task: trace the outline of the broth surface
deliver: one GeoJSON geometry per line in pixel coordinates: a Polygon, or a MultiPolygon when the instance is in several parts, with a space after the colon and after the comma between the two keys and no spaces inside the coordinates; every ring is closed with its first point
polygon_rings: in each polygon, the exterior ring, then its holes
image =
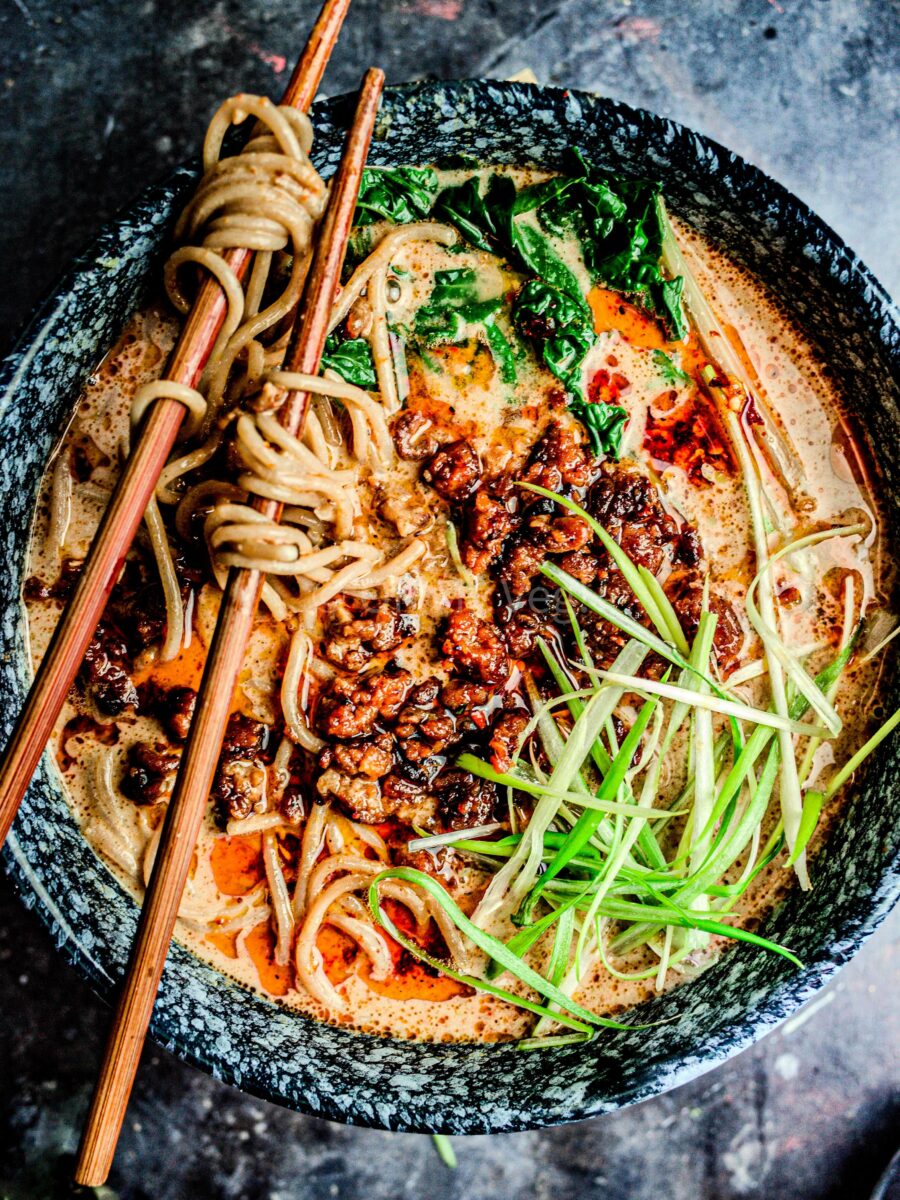
{"type": "MultiPolygon", "coordinates": [[[[851,437],[835,388],[804,337],[759,283],[691,229],[678,225],[681,245],[803,465],[802,518],[809,529],[864,520],[870,531],[863,539],[833,539],[807,551],[799,570],[785,571],[780,617],[784,640],[816,670],[832,657],[841,638],[847,606],[857,615],[889,609],[892,581],[863,453],[851,437]]],[[[347,933],[326,923],[317,940],[326,975],[348,1001],[344,1012],[333,1012],[296,984],[293,967],[276,963],[263,849],[262,811],[246,819],[259,828],[245,834],[209,805],[176,936],[197,955],[249,989],[316,1016],[378,1034],[433,1040],[505,1040],[526,1036],[535,1022],[530,1014],[403,959],[399,946],[387,939],[397,969],[386,979],[373,978],[372,965],[347,933]]],[[[597,337],[586,364],[587,380],[626,381],[619,395],[629,415],[620,457],[654,483],[666,508],[697,531],[720,598],[741,614],[755,567],[742,477],[729,464],[714,414],[693,383],[661,378],[659,352],[673,355],[689,374],[696,347],[669,344],[655,321],[615,294],[595,287],[589,295],[597,337]]],[[[83,559],[118,470],[134,389],[160,374],[178,327],[160,305],[136,314],[84,389],[61,449],[47,470],[37,511],[29,574],[47,587],[60,578],[61,561],[83,559]],[[74,463],[69,518],[61,553],[48,538],[56,462],[74,463]]],[[[407,343],[408,392],[404,410],[455,432],[495,474],[520,462],[551,425],[582,438],[580,423],[558,403],[559,384],[531,355],[522,358],[516,385],[504,384],[484,342],[472,340],[418,352],[407,343]]],[[[449,613],[461,608],[491,622],[496,584],[488,573],[461,572],[448,542],[447,507],[422,480],[422,463],[396,458],[390,470],[361,478],[358,499],[373,542],[398,547],[412,529],[427,542],[427,554],[400,584],[419,631],[397,648],[393,662],[416,680],[450,677],[440,638],[449,613]]],[[[74,694],[58,722],[55,751],[64,791],[87,838],[122,884],[139,901],[163,815],[163,804],[136,804],[117,790],[131,746],[161,740],[159,719],[140,709],[111,719],[89,711],[74,694]],[[111,792],[97,781],[108,768],[111,792]]],[[[522,279],[486,251],[413,241],[391,259],[398,285],[390,314],[395,328],[409,329],[431,293],[436,272],[473,268],[482,298],[510,292],[522,279]]],[[[185,644],[175,660],[162,664],[151,650],[135,657],[131,676],[137,689],[197,688],[220,594],[209,574],[189,589],[185,644]]],[[[250,721],[274,727],[281,719],[279,688],[290,637],[285,626],[261,608],[233,707],[250,721]]],[[[842,680],[834,702],[846,722],[840,737],[816,750],[810,784],[862,744],[877,697],[878,660],[853,667],[842,680]]],[[[615,979],[598,960],[576,994],[580,1003],[598,1014],[615,1014],[653,994],[656,979],[615,979]]],[[[755,880],[738,904],[739,924],[752,929],[792,883],[781,858],[755,880]]],[[[40,662],[63,602],[32,590],[26,600],[33,661],[40,662]]],[[[488,877],[476,860],[456,857],[445,875],[461,908],[472,911],[488,877]]],[[[367,856],[358,826],[372,827],[393,846],[397,816],[385,821],[343,820],[344,852],[367,856]]],[[[662,796],[673,801],[683,784],[688,747],[680,737],[663,766],[662,796]]],[[[303,823],[276,824],[278,850],[290,886],[303,823]]],[[[717,938],[664,980],[669,987],[703,969],[721,945],[717,938]]],[[[657,960],[645,949],[616,960],[622,973],[648,971],[657,960]]],[[[744,620],[736,667],[759,655],[753,634],[744,620]]],[[[737,689],[751,704],[763,701],[762,679],[750,679],[737,689]]],[[[840,804],[833,803],[816,843],[840,817],[840,804]]],[[[134,556],[148,560],[147,540],[139,537],[134,556]]],[[[317,647],[325,636],[321,620],[310,634],[317,647]]],[[[542,177],[510,171],[519,184],[542,177]]],[[[317,794],[306,782],[306,813],[317,794]]],[[[726,879],[739,878],[740,861],[726,879]]]]}

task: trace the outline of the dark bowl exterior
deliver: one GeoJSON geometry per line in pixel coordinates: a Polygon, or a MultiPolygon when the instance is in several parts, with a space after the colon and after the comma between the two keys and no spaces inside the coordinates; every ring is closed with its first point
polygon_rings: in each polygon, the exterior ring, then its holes
{"type": "MultiPolygon", "coordinates": [[[[893,740],[876,755],[839,829],[815,864],[816,889],[808,895],[795,890],[762,931],[790,945],[806,964],[802,970],[744,945],[730,950],[699,979],[640,1008],[641,1030],[603,1031],[591,1045],[522,1055],[509,1046],[435,1045],[377,1038],[314,1022],[240,988],[175,944],[169,956],[152,1025],[153,1038],[185,1060],[258,1096],[341,1122],[420,1132],[477,1133],[540,1127],[607,1112],[685,1082],[747,1046],[809,999],[875,930],[900,892],[898,744],[893,740]]],[[[388,89],[370,160],[379,165],[439,161],[464,152],[486,162],[560,166],[567,147],[576,145],[609,169],[664,179],[670,206],[774,289],[816,345],[876,450],[897,444],[900,426],[897,389],[900,337],[896,309],[865,267],[816,216],[775,182],[722,147],[670,121],[593,95],[521,84],[472,81],[388,89]]],[[[31,321],[13,354],[0,367],[0,523],[7,547],[0,570],[0,726],[7,737],[30,682],[20,592],[36,491],[48,454],[65,425],[81,386],[140,300],[160,258],[173,217],[195,177],[182,169],[168,183],[150,189],[81,256],[31,321]]],[[[123,972],[136,921],[136,907],[83,840],[63,798],[56,768],[47,754],[30,789],[3,854],[4,864],[27,906],[35,907],[70,961],[108,998],[123,972]]],[[[327,175],[334,169],[351,110],[347,97],[315,105],[317,163],[327,175]]],[[[877,488],[895,538],[900,505],[900,474],[891,454],[879,454],[877,488]]]]}

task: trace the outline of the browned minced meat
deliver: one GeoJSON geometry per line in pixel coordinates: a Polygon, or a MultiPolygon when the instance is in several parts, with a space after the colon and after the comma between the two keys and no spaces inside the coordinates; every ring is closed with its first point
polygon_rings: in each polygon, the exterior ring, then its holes
{"type": "Polygon", "coordinates": [[[457,873],[464,867],[464,859],[450,847],[443,846],[430,850],[408,850],[408,844],[416,835],[414,829],[407,825],[391,822],[391,826],[385,835],[385,840],[390,852],[392,863],[397,866],[408,866],[440,879],[451,887],[455,884],[457,873]]]}
{"type": "Polygon", "coordinates": [[[111,595],[107,608],[107,618],[116,621],[125,634],[131,655],[136,656],[150,646],[161,641],[165,634],[166,620],[165,601],[159,580],[151,574],[149,565],[141,559],[130,558],[126,561],[124,570],[111,595]]]}
{"type": "Polygon", "coordinates": [[[517,528],[519,518],[509,509],[509,499],[492,495],[489,490],[481,487],[466,507],[461,552],[465,565],[475,573],[482,573],[500,555],[505,539],[517,528]]]}
{"type": "Polygon", "coordinates": [[[356,672],[363,670],[375,656],[392,652],[418,631],[419,621],[415,615],[401,611],[396,602],[391,600],[354,602],[339,598],[326,606],[325,617],[327,627],[321,652],[332,662],[346,670],[356,672]]]}
{"type": "Polygon", "coordinates": [[[572,427],[554,419],[532,451],[522,477],[524,481],[538,485],[556,493],[588,487],[596,477],[597,465],[588,447],[580,442],[577,433],[572,427]]]}
{"type": "Polygon", "coordinates": [[[233,757],[262,754],[268,747],[271,732],[268,726],[240,713],[231,713],[223,742],[223,753],[233,757]]]}
{"type": "Polygon", "coordinates": [[[378,823],[392,814],[394,806],[383,796],[379,781],[389,774],[394,763],[394,737],[382,729],[371,736],[348,742],[335,742],[324,749],[319,758],[320,773],[315,785],[320,797],[337,799],[353,818],[368,823],[378,823]]]}
{"type": "Polygon", "coordinates": [[[591,539],[591,530],[585,521],[577,516],[551,516],[547,514],[539,514],[531,518],[507,541],[496,574],[497,580],[512,598],[527,594],[548,555],[555,554],[567,555],[581,552],[591,539]]]}
{"type": "Polygon", "coordinates": [[[446,751],[459,740],[455,717],[439,701],[440,683],[431,677],[411,688],[408,672],[397,670],[372,681],[370,686],[348,686],[346,680],[335,681],[342,696],[325,700],[326,718],[319,728],[340,729],[345,740],[334,740],[320,753],[316,789],[320,796],[337,798],[356,818],[369,822],[383,820],[401,811],[409,814],[428,802],[427,790],[446,762],[446,751]],[[384,680],[393,688],[388,694],[384,680]],[[349,732],[363,728],[363,734],[349,732]]]}
{"type": "Polygon", "coordinates": [[[448,619],[443,651],[461,674],[468,676],[482,683],[498,687],[503,685],[509,677],[511,666],[506,648],[496,628],[490,623],[474,615],[466,606],[452,610],[448,619]]]}
{"type": "Polygon", "coordinates": [[[434,431],[434,425],[424,414],[407,410],[395,416],[390,423],[390,430],[396,451],[400,458],[409,461],[422,461],[434,455],[438,448],[439,441],[434,431]]]}
{"type": "Polygon", "coordinates": [[[648,478],[633,468],[607,462],[603,464],[601,477],[589,493],[586,507],[622,547],[633,561],[656,574],[667,560],[675,560],[681,537],[681,526],[663,507],[658,490],[648,478]]]}
{"type": "Polygon", "coordinates": [[[279,799],[278,808],[287,824],[298,825],[308,814],[310,799],[314,797],[314,789],[312,781],[312,771],[313,759],[302,748],[295,746],[287,766],[288,780],[279,799]]]}
{"type": "MultiPolygon", "coordinates": [[[[687,523],[681,524],[665,510],[658,490],[649,479],[632,467],[607,462],[603,464],[601,478],[591,490],[586,505],[634,562],[657,574],[664,568],[671,568],[665,587],[689,639],[696,633],[702,604],[702,580],[697,569],[704,556],[697,530],[687,523]]],[[[630,587],[601,549],[598,553],[599,565],[590,584],[606,599],[636,619],[646,623],[646,619],[630,587]]],[[[726,668],[732,666],[744,640],[743,630],[735,611],[727,601],[713,593],[710,598],[710,608],[719,614],[714,643],[719,662],[726,668]]],[[[608,623],[585,611],[584,618],[592,650],[606,663],[614,656],[627,639],[608,623]]]]}
{"type": "Polygon", "coordinates": [[[697,531],[692,525],[685,525],[680,534],[676,549],[675,559],[686,566],[693,568],[700,566],[704,557],[702,545],[697,531]]]}
{"type": "MultiPolygon", "coordinates": [[[[702,609],[703,581],[697,573],[686,570],[673,573],[666,582],[665,588],[688,640],[692,640],[696,634],[702,609]]],[[[718,615],[713,640],[714,648],[719,664],[726,672],[734,667],[744,641],[744,631],[736,612],[730,603],[721,596],[711,591],[708,602],[709,609],[718,615]]]]}
{"type": "Polygon", "coordinates": [[[128,708],[136,709],[139,701],[138,693],[130,674],[128,644],[123,634],[116,626],[104,621],[98,627],[89,644],[78,675],[87,694],[101,713],[107,716],[119,716],[128,708]]]}
{"type": "Polygon", "coordinates": [[[159,744],[153,746],[139,741],[131,746],[126,757],[126,768],[118,789],[129,799],[141,806],[155,804],[168,797],[179,762],[179,753],[159,744]]]}
{"type": "Polygon", "coordinates": [[[247,818],[265,794],[266,776],[266,765],[271,733],[270,727],[238,713],[233,713],[230,717],[211,794],[223,820],[247,818]]]}
{"type": "Polygon", "coordinates": [[[407,807],[419,806],[426,797],[426,789],[430,788],[437,771],[428,771],[429,764],[414,764],[399,760],[395,771],[381,781],[382,796],[392,815],[407,807]]]}
{"type": "Polygon", "coordinates": [[[396,772],[378,780],[346,774],[332,767],[325,770],[317,780],[317,789],[322,798],[335,798],[352,818],[367,824],[378,824],[395,817],[408,821],[429,819],[433,804],[429,797],[427,778],[425,784],[413,783],[396,772]]]}
{"type": "MultiPolygon", "coordinates": [[[[578,603],[573,603],[577,618],[585,634],[589,649],[598,667],[608,667],[630,638],[611,623],[601,618],[578,603]]],[[[592,587],[596,592],[626,615],[639,622],[646,624],[647,618],[632,589],[618,570],[613,567],[602,569],[592,587]]]]}
{"type": "Polygon", "coordinates": [[[493,726],[489,743],[492,764],[496,771],[505,772],[510,768],[518,751],[519,741],[528,723],[529,717],[525,712],[509,711],[500,713],[493,726]]]}
{"type": "Polygon", "coordinates": [[[187,738],[197,699],[197,692],[189,687],[177,687],[162,693],[157,703],[157,714],[167,734],[173,741],[182,742],[187,738]]]}
{"type": "Polygon", "coordinates": [[[300,823],[307,814],[307,806],[302,788],[295,783],[291,781],[281,796],[279,803],[279,810],[286,823],[296,825],[300,823]]]}
{"type": "Polygon", "coordinates": [[[433,850],[409,851],[405,842],[391,846],[391,860],[393,865],[413,868],[440,880],[452,889],[457,879],[457,872],[463,867],[463,861],[460,855],[453,852],[451,847],[438,847],[433,850]]]}
{"type": "MultiPolygon", "coordinates": [[[[126,561],[125,568],[110,597],[107,613],[126,633],[130,652],[135,656],[149,647],[162,642],[166,632],[166,605],[161,585],[151,562],[137,558],[131,558],[126,561]]],[[[206,572],[195,552],[176,544],[173,548],[173,563],[180,588],[182,601],[186,602],[191,591],[204,581],[206,572]]]]}
{"type": "Polygon", "coordinates": [[[511,655],[520,661],[527,658],[536,650],[537,639],[552,640],[553,632],[552,624],[546,614],[536,612],[523,605],[508,605],[499,590],[495,595],[495,619],[511,655]]]}
{"type": "Polygon", "coordinates": [[[600,565],[598,558],[587,549],[581,549],[564,555],[561,559],[559,564],[561,568],[576,579],[589,586],[596,578],[600,565]]]}
{"type": "Polygon", "coordinates": [[[433,456],[423,471],[422,478],[434,488],[442,498],[453,504],[459,504],[472,495],[481,482],[482,468],[478,453],[470,443],[464,440],[459,440],[443,447],[433,456]]]}
{"type": "Polygon", "coordinates": [[[429,679],[412,690],[406,704],[398,715],[394,729],[401,753],[409,762],[419,762],[445,752],[457,739],[457,729],[455,717],[444,707],[437,704],[440,685],[436,679],[429,679]]]}
{"type": "Polygon", "coordinates": [[[533,535],[532,531],[526,528],[509,540],[504,548],[502,558],[497,568],[496,576],[500,592],[512,598],[521,597],[530,591],[532,582],[539,573],[547,554],[539,539],[533,535]]]}
{"type": "Polygon", "coordinates": [[[448,830],[465,828],[489,823],[496,819],[495,812],[498,796],[494,785],[458,768],[451,768],[441,774],[435,782],[434,791],[437,798],[437,813],[442,823],[448,830]]]}
{"type": "Polygon", "coordinates": [[[336,678],[321,701],[317,715],[317,723],[323,737],[347,740],[372,734],[378,719],[394,717],[404,704],[412,682],[409,672],[395,668],[388,672],[364,679],[336,678]]]}
{"type": "Polygon", "coordinates": [[[388,818],[392,813],[391,808],[383,803],[382,792],[377,781],[347,775],[333,768],[328,768],[320,775],[316,787],[321,798],[339,800],[352,818],[370,824],[376,824],[388,818]]]}
{"type": "Polygon", "coordinates": [[[495,693],[493,689],[483,684],[474,681],[450,678],[441,685],[441,699],[444,705],[454,713],[461,715],[470,713],[473,709],[478,708],[488,703],[495,693]]]}
{"type": "Polygon", "coordinates": [[[546,553],[560,553],[585,545],[586,536],[572,532],[579,518],[555,518],[553,530],[544,531],[543,536],[532,536],[533,525],[517,533],[524,514],[534,517],[558,512],[554,502],[514,486],[521,481],[533,483],[559,494],[580,494],[596,479],[597,467],[590,453],[580,442],[574,429],[555,418],[531,451],[525,465],[516,464],[504,473],[485,482],[466,509],[461,551],[464,562],[474,572],[484,571],[503,555],[507,571],[516,578],[516,587],[527,589],[527,582],[536,572],[546,553]],[[563,519],[570,525],[556,525],[563,519]]]}
{"type": "Polygon", "coordinates": [[[372,780],[380,779],[390,773],[394,760],[394,740],[390,733],[380,730],[368,738],[364,738],[349,742],[335,742],[325,748],[321,753],[319,759],[320,768],[326,770],[333,766],[339,771],[348,776],[359,776],[372,780]]]}
{"type": "Polygon", "coordinates": [[[135,604],[132,610],[134,614],[133,621],[129,628],[140,649],[145,649],[164,640],[166,629],[166,616],[164,599],[157,588],[148,588],[135,604]]]}

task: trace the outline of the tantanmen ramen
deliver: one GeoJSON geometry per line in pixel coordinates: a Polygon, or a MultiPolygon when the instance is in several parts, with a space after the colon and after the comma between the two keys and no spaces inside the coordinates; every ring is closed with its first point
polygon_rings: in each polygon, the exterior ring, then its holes
{"type": "MultiPolygon", "coordinates": [[[[659,184],[611,175],[577,153],[561,173],[463,163],[366,171],[345,275],[319,380],[278,372],[287,315],[302,285],[309,237],[325,196],[295,117],[258,135],[258,169],[218,156],[235,101],[213,123],[203,182],[177,233],[195,243],[212,212],[256,223],[260,238],[287,174],[297,236],[267,244],[193,405],[190,435],[166,470],[57,728],[56,760],[86,837],[137,899],[148,877],[229,565],[260,567],[268,576],[180,915],[177,937],[223,972],[284,1004],[374,1033],[439,1040],[578,1039],[654,992],[700,973],[733,937],[756,942],[758,953],[791,953],[753,932],[788,886],[815,886],[815,850],[840,816],[846,780],[893,723],[878,715],[878,677],[893,627],[891,558],[869,482],[869,459],[824,368],[773,297],[726,255],[667,214],[659,184]],[[287,438],[273,415],[291,386],[314,393],[302,441],[287,438]],[[261,520],[248,502],[261,495],[285,502],[282,527],[261,520]]],[[[135,405],[160,373],[179,321],[162,297],[135,315],[87,385],[43,483],[26,592],[33,657],[39,661],[119,470],[135,405]]],[[[184,308],[192,262],[209,263],[213,238],[204,251],[180,250],[166,274],[169,292],[184,308]]]]}

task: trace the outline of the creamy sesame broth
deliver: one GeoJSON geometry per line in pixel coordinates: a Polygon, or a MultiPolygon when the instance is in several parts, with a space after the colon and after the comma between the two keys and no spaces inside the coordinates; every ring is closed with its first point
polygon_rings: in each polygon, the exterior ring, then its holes
{"type": "MultiPolygon", "coordinates": [[[[246,987],[322,1019],[401,1038],[491,1041],[588,1031],[588,1013],[607,1018],[703,970],[740,930],[753,930],[787,888],[815,883],[815,850],[841,815],[844,787],[827,793],[840,768],[873,733],[882,642],[892,630],[891,577],[863,449],[850,433],[832,380],[775,298],[717,247],[675,220],[687,309],[660,288],[675,274],[663,248],[656,280],[643,292],[623,285],[574,219],[583,183],[507,219],[518,232],[508,244],[488,203],[497,177],[518,197],[555,176],[510,169],[367,174],[344,288],[377,261],[326,347],[327,376],[364,391],[390,434],[382,454],[359,449],[363,397],[314,397],[305,444],[348,488],[354,538],[375,563],[401,564],[342,590],[331,583],[343,560],[290,588],[279,582],[257,618],[176,932],[185,946],[246,987]],[[747,595],[762,564],[746,476],[752,465],[770,565],[747,595]],[[721,324],[717,333],[692,296],[698,287],[721,324]],[[499,941],[526,970],[488,958],[499,941]],[[388,259],[378,262],[379,245],[402,230],[388,259]],[[755,738],[763,740],[746,770],[741,752],[755,738]],[[732,358],[710,352],[724,329],[732,358]]],[[[139,535],[57,728],[55,754],[68,799],[88,841],[138,901],[148,877],[215,623],[224,572],[210,539],[210,510],[231,496],[199,483],[240,478],[229,442],[238,403],[260,412],[272,404],[272,384],[256,381],[223,408],[221,446],[174,482],[162,512],[183,608],[183,637],[173,656],[163,654],[168,619],[148,538],[139,535]]],[[[86,386],[41,489],[25,594],[33,660],[40,661],[119,470],[135,390],[159,376],[179,327],[162,302],[135,315],[86,386]]],[[[294,519],[311,535],[310,555],[330,543],[340,505],[325,500],[294,519]]],[[[631,209],[646,200],[621,189],[631,209]]]]}

